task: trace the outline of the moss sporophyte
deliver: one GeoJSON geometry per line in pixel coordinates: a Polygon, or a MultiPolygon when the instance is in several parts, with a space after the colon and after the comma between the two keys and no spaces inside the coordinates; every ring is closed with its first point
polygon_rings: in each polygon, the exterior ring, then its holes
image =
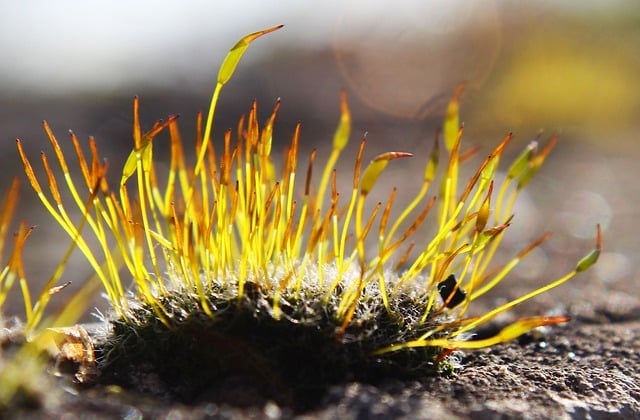
{"type": "MultiPolygon", "coordinates": [[[[522,302],[558,286],[595,264],[602,245],[598,226],[596,248],[577,263],[573,271],[547,285],[478,316],[466,316],[471,303],[499,284],[526,255],[550,236],[545,233],[501,267],[491,264],[511,223],[514,200],[544,163],[557,140],[553,137],[540,151],[533,142],[512,162],[501,185],[494,180],[502,155],[512,136],[508,135],[490,152],[467,182],[460,181],[459,169],[469,155],[463,151],[458,106],[460,87],[448,104],[440,141],[436,140],[426,160],[419,192],[395,220],[391,220],[396,190],[370,210],[364,204],[387,165],[413,155],[405,152],[386,152],[364,164],[364,138],[353,161],[353,179],[350,193],[340,195],[335,166],[350,138],[351,118],[345,92],[341,96],[341,115],[327,163],[319,165],[313,150],[305,163],[299,157],[300,124],[296,128],[279,169],[272,158],[274,124],[280,103],[263,126],[258,123],[256,103],[233,131],[227,131],[219,148],[210,139],[218,97],[251,41],[281,27],[275,27],[246,36],[233,47],[220,68],[207,118],[198,115],[195,144],[196,162],[188,164],[175,115],[145,131],[140,126],[138,97],[133,104],[133,150],[124,165],[119,185],[112,187],[105,177],[107,169],[92,138],[89,143],[90,153],[88,160],[77,138],[70,134],[82,178],[74,179],[56,136],[44,124],[58,168],[51,164],[47,153],[41,156],[47,179],[39,180],[19,139],[17,147],[29,181],[44,206],[71,239],[72,245],[84,254],[111,303],[110,329],[104,341],[94,345],[101,381],[133,385],[132,371],[143,369],[158,375],[174,395],[190,400],[201,388],[224,383],[229,377],[247,377],[275,399],[306,399],[331,384],[350,380],[373,381],[389,377],[404,378],[435,374],[445,366],[452,350],[482,348],[511,340],[537,327],[568,321],[566,316],[537,316],[517,320],[489,338],[474,339],[474,331],[522,302]],[[154,138],[163,131],[170,133],[171,157],[167,174],[161,177],[153,158],[154,138]],[[428,239],[415,234],[424,222],[437,227],[428,239]],[[80,211],[80,220],[71,220],[71,206],[80,211]],[[63,201],[62,187],[66,189],[71,201],[63,201]]],[[[23,286],[30,338],[64,325],[61,320],[41,323],[43,309],[63,276],[65,258],[32,308],[27,287],[23,286]]],[[[16,274],[24,284],[19,256],[1,273],[2,299],[16,274]]],[[[19,255],[27,235],[22,227],[15,240],[19,255]]],[[[70,342],[92,352],[83,339],[70,342]]],[[[1,228],[6,229],[9,210],[4,210],[1,228]]],[[[13,203],[16,193],[12,188],[8,201],[13,203]]]]}

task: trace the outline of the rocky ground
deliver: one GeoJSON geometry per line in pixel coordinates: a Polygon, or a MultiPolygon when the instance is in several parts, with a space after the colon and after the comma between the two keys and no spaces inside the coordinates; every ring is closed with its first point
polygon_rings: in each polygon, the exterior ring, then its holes
{"type": "MultiPolygon", "coordinates": [[[[331,387],[316,407],[303,412],[296,412],[285,406],[280,406],[262,396],[260,390],[241,378],[228,381],[223,388],[207,390],[191,405],[175,402],[154,390],[147,389],[148,393],[135,393],[116,386],[81,386],[73,384],[69,375],[55,379],[47,378],[52,387],[39,407],[30,408],[15,406],[3,414],[8,418],[63,418],[67,413],[82,418],[252,418],[399,418],[403,417],[480,419],[493,418],[587,418],[595,419],[616,418],[640,418],[640,300],[622,293],[612,293],[591,303],[581,302],[564,309],[572,314],[573,322],[525,336],[519,340],[487,350],[458,354],[461,367],[455,375],[448,377],[431,377],[416,381],[391,381],[376,385],[352,383],[331,387]]],[[[146,386],[154,386],[154,378],[144,378],[146,386]]],[[[552,303],[543,300],[540,305],[552,303]]]]}

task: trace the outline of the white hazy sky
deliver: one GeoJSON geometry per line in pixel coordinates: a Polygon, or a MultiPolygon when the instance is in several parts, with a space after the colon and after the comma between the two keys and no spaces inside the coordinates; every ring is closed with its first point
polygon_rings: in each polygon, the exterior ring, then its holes
{"type": "MultiPolygon", "coordinates": [[[[216,68],[228,48],[244,34],[282,23],[286,24],[285,31],[268,39],[270,46],[302,43],[313,44],[330,43],[338,26],[340,31],[360,30],[362,35],[381,26],[388,28],[408,26],[433,31],[441,31],[464,21],[465,13],[472,4],[476,6],[481,3],[474,0],[411,0],[389,3],[384,1],[366,0],[312,2],[297,0],[270,1],[262,0],[222,1],[193,0],[188,1],[142,0],[137,1],[25,0],[4,2],[0,7],[0,85],[5,91],[15,89],[69,91],[100,87],[105,88],[147,80],[161,81],[176,75],[201,75],[216,68]]],[[[590,10],[622,4],[625,0],[572,0],[560,2],[567,11],[590,10]]],[[[555,4],[553,0],[545,0],[538,3],[555,4]]],[[[259,56],[261,50],[255,47],[254,56],[259,56]]]]}

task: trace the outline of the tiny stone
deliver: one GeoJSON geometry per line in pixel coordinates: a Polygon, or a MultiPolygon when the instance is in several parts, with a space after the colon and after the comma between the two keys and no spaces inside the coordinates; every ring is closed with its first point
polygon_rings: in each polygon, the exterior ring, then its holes
{"type": "Polygon", "coordinates": [[[143,419],[143,414],[139,409],[135,407],[131,407],[126,413],[124,417],[123,416],[124,420],[139,420],[143,419]]]}
{"type": "Polygon", "coordinates": [[[282,412],[279,406],[275,403],[271,401],[270,401],[266,403],[263,411],[265,415],[268,419],[278,419],[282,417],[282,412]]]}

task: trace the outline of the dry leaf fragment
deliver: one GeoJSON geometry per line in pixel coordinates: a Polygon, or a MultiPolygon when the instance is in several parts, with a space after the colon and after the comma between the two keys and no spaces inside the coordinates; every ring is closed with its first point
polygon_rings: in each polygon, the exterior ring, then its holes
{"type": "Polygon", "coordinates": [[[94,347],[91,338],[85,328],[79,325],[70,327],[58,328],[50,328],[49,330],[62,336],[61,340],[56,342],[59,352],[56,356],[56,368],[64,361],[70,361],[78,365],[78,369],[74,376],[78,382],[83,383],[90,382],[97,374],[97,370],[94,351],[94,347]]]}

